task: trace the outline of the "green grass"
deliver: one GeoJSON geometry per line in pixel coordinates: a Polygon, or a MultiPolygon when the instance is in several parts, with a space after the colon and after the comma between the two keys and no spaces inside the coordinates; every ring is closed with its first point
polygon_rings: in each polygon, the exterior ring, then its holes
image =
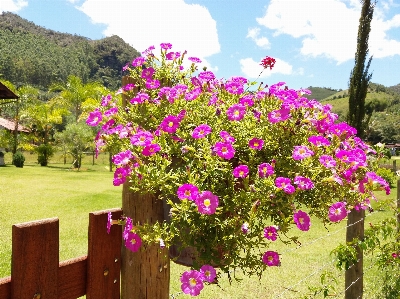
{"type": "MultiPolygon", "coordinates": [[[[10,276],[11,248],[11,228],[13,224],[46,218],[56,217],[60,218],[60,261],[86,254],[87,243],[88,212],[121,207],[121,188],[112,186],[112,174],[107,167],[108,157],[104,155],[91,166],[91,156],[85,158],[81,171],[70,169],[71,163],[64,165],[60,156],[53,158],[52,162],[49,167],[41,167],[36,164],[34,155],[26,154],[27,159],[24,168],[17,168],[11,165],[0,167],[0,204],[1,208],[0,225],[0,277],[10,276]]],[[[230,298],[234,299],[251,298],[273,298],[281,294],[281,298],[299,298],[309,294],[307,286],[318,286],[322,272],[326,270],[331,271],[338,280],[337,290],[342,291],[344,287],[344,275],[335,269],[330,251],[340,243],[345,243],[345,222],[325,227],[316,219],[312,219],[311,231],[305,232],[293,230],[292,234],[297,234],[302,245],[300,248],[277,241],[271,244],[270,249],[278,251],[281,255],[281,267],[268,268],[261,280],[256,277],[247,277],[239,270],[231,275],[243,280],[239,283],[234,280],[230,283],[227,275],[222,275],[217,285],[206,286],[198,298],[230,298]]],[[[171,276],[170,293],[182,298],[187,297],[181,294],[179,278],[182,272],[187,271],[186,267],[171,263],[171,276]]],[[[366,290],[374,289],[377,272],[372,269],[366,272],[364,282],[366,290]]],[[[366,224],[384,219],[391,214],[386,211],[377,211],[366,218],[366,224]]],[[[381,192],[377,192],[378,197],[382,199],[388,197],[381,192]]],[[[395,200],[396,188],[389,197],[395,200]]],[[[5,162],[10,163],[9,157],[7,153],[5,162]]],[[[368,267],[369,257],[364,263],[368,267]]],[[[344,298],[343,293],[336,298],[344,298]]]]}

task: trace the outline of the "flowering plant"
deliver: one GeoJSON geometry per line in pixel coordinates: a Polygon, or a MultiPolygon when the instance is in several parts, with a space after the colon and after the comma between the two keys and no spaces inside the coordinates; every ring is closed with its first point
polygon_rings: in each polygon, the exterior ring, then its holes
{"type": "MultiPolygon", "coordinates": [[[[167,221],[152,226],[136,223],[135,219],[125,218],[126,228],[124,235],[128,248],[137,251],[142,243],[160,242],[163,248],[179,243],[180,248],[190,247],[195,249],[193,268],[206,267],[209,274],[213,265],[219,265],[224,272],[232,268],[240,268],[248,274],[261,275],[266,267],[280,265],[279,253],[273,250],[273,243],[278,238],[296,242],[294,237],[289,238],[286,234],[292,226],[306,232],[311,226],[310,216],[315,216],[325,222],[337,222],[345,218],[351,209],[366,209],[374,197],[372,190],[378,186],[389,191],[389,184],[373,172],[378,152],[356,136],[356,130],[345,123],[336,123],[337,115],[331,111],[331,107],[302,96],[310,91],[287,89],[282,81],[269,87],[240,77],[218,80],[211,71],[197,69],[201,59],[189,57],[189,65],[185,69],[186,53],[172,52],[170,43],[161,44],[161,55],[156,57],[152,46],[125,68],[134,83],[123,86],[119,91],[127,101],[123,104],[110,95],[103,97],[101,105],[89,115],[87,123],[92,126],[102,125],[96,139],[97,151],[104,147],[114,150],[113,163],[117,166],[113,181],[116,186],[128,182],[134,192],[153,194],[168,204],[170,211],[167,221]]],[[[182,275],[182,291],[197,296],[205,282],[211,282],[210,277],[197,270],[191,270],[182,275]]],[[[272,69],[275,63],[274,58],[266,57],[260,65],[272,69]]]]}

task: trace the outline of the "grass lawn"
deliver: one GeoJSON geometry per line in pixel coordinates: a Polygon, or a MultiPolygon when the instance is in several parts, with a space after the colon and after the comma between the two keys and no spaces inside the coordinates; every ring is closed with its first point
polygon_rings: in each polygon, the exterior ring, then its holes
{"type": "MultiPolygon", "coordinates": [[[[5,167],[0,167],[0,244],[0,277],[10,276],[11,248],[11,230],[12,224],[52,217],[58,217],[60,221],[60,261],[86,254],[88,217],[89,212],[119,207],[121,206],[121,188],[112,186],[112,174],[107,167],[108,157],[104,155],[93,165],[90,156],[86,157],[80,172],[70,168],[71,164],[64,165],[60,156],[54,158],[48,167],[39,167],[35,161],[35,157],[28,154],[24,168],[17,168],[9,164],[5,167]]],[[[303,298],[310,293],[307,286],[318,286],[321,274],[325,271],[331,271],[338,282],[338,296],[332,298],[344,298],[344,274],[335,270],[330,251],[340,243],[345,241],[345,222],[325,227],[313,218],[311,229],[307,232],[296,231],[302,244],[300,248],[277,241],[271,244],[270,250],[277,250],[281,255],[281,267],[269,268],[260,280],[256,277],[245,277],[239,270],[231,274],[242,280],[241,284],[233,280],[231,286],[225,274],[219,281],[219,285],[208,285],[197,298],[303,298]]],[[[171,281],[170,292],[173,298],[182,298],[187,297],[180,293],[179,276],[188,268],[171,263],[171,281]]],[[[374,268],[365,272],[364,284],[366,292],[374,289],[376,280],[374,268]]],[[[391,214],[386,211],[377,211],[367,216],[366,224],[384,219],[391,214]]],[[[397,190],[393,189],[389,197],[395,199],[397,190]]],[[[366,270],[370,262],[369,257],[364,261],[366,270]]],[[[387,197],[381,192],[377,192],[378,197],[383,198],[387,197]]],[[[10,163],[10,157],[6,154],[6,163],[10,163]]],[[[319,296],[311,298],[324,298],[319,296]]]]}

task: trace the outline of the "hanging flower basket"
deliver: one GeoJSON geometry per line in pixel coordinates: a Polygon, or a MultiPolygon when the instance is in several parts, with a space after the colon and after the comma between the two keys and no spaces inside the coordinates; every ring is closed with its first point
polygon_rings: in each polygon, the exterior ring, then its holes
{"type": "MultiPolygon", "coordinates": [[[[310,91],[288,89],[283,82],[267,86],[239,77],[218,80],[211,71],[197,69],[201,62],[197,57],[186,57],[186,52],[173,52],[171,44],[161,44],[160,56],[156,56],[152,46],[125,68],[134,83],[123,86],[117,94],[104,96],[100,106],[88,116],[87,124],[101,127],[96,139],[97,152],[104,148],[114,151],[113,162],[117,167],[114,176],[114,186],[129,183],[133,192],[155,195],[168,206],[166,221],[152,225],[136,222],[126,214],[126,236],[130,249],[141,250],[137,244],[158,242],[162,248],[170,248],[172,256],[180,263],[192,266],[193,270],[184,273],[181,280],[184,292],[194,295],[199,291],[198,284],[189,284],[190,280],[208,282],[212,276],[203,273],[209,267],[220,265],[223,272],[239,267],[248,275],[260,275],[268,266],[277,266],[281,263],[279,254],[273,247],[278,237],[284,241],[295,242],[297,237],[289,238],[285,235],[293,227],[302,232],[311,228],[310,215],[326,223],[339,222],[353,209],[366,209],[374,198],[372,191],[377,188],[389,189],[388,183],[374,173],[382,149],[369,146],[356,136],[356,130],[345,123],[339,123],[330,106],[302,97],[310,91]],[[122,105],[121,94],[128,100],[122,105]]],[[[274,67],[275,59],[267,57],[261,63],[264,72],[274,67]]]]}

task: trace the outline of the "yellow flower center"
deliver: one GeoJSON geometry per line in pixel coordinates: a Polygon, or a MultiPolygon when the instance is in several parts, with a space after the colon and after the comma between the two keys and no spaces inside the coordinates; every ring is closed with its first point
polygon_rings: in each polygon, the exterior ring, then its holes
{"type": "Polygon", "coordinates": [[[190,196],[191,194],[189,190],[187,190],[184,192],[185,196],[190,196]]]}
{"type": "Polygon", "coordinates": [[[240,171],[239,174],[239,176],[244,176],[244,171],[240,171]]]}
{"type": "Polygon", "coordinates": [[[221,151],[224,153],[228,152],[227,151],[227,148],[226,147],[222,147],[221,151]]]}
{"type": "Polygon", "coordinates": [[[208,269],[205,273],[205,276],[209,277],[211,274],[209,270],[208,269]]]}
{"type": "Polygon", "coordinates": [[[197,282],[195,278],[190,278],[189,281],[190,286],[194,287],[195,286],[197,285],[197,282]]]}
{"type": "Polygon", "coordinates": [[[299,218],[299,223],[302,224],[304,223],[304,218],[299,218]]]}
{"type": "Polygon", "coordinates": [[[210,199],[206,199],[204,200],[204,204],[207,208],[208,207],[211,205],[210,199]]]}
{"type": "Polygon", "coordinates": [[[272,256],[268,256],[268,261],[272,261],[273,259],[273,257],[272,256]]]}
{"type": "Polygon", "coordinates": [[[136,243],[136,239],[132,239],[131,242],[134,246],[136,243]]]}
{"type": "Polygon", "coordinates": [[[175,124],[173,122],[169,122],[168,125],[170,127],[171,127],[175,124]]]}
{"type": "Polygon", "coordinates": [[[258,147],[259,145],[256,141],[253,145],[254,147],[258,147]]]}

